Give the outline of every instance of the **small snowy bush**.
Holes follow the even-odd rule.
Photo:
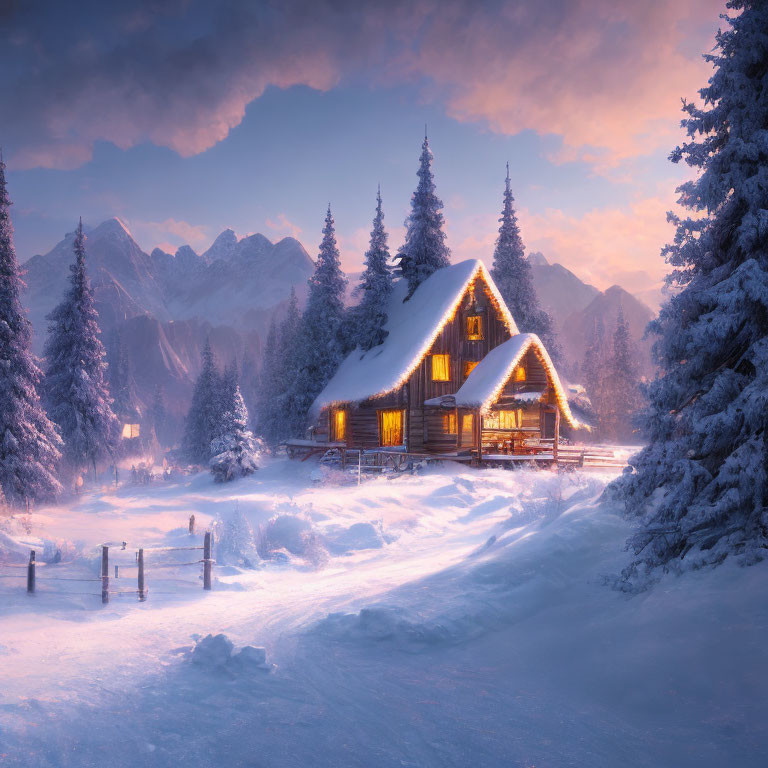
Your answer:
[[[215,554],[217,563],[224,565],[231,565],[253,569],[260,559],[257,549],[253,531],[249,522],[243,513],[238,508],[227,520],[218,520],[215,525],[214,535],[215,543]]]

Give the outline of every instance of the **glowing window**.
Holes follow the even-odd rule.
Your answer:
[[[397,446],[403,444],[403,410],[385,410],[379,412],[381,443],[382,446]]]
[[[521,365],[515,369],[513,377],[513,382],[526,382],[526,373],[524,367]]]
[[[473,414],[464,414],[462,417],[462,434],[471,434],[473,430]]]
[[[435,381],[450,381],[450,354],[432,354],[432,379]]]
[[[463,370],[465,380],[478,364],[478,361],[464,361]]]
[[[122,437],[126,439],[131,439],[140,437],[140,424],[124,424],[122,431]]]
[[[447,434],[457,434],[457,414],[453,412],[443,414],[443,432]]]
[[[333,425],[334,429],[333,437],[335,441],[341,441],[346,439],[346,432],[347,414],[345,410],[336,410],[334,413]]]
[[[483,340],[483,329],[482,316],[478,315],[471,315],[466,318],[467,322],[467,340]]]
[[[511,410],[499,411],[499,428],[504,429],[514,429],[522,427],[522,412],[521,408],[516,410]]]

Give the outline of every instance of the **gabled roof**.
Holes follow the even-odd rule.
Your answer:
[[[487,413],[500,396],[504,387],[527,351],[532,348],[544,367],[554,389],[559,406],[564,417],[572,428],[581,428],[586,426],[578,421],[571,412],[567,395],[549,355],[537,334],[523,333],[515,336],[493,349],[477,364],[455,396],[455,406],[465,408],[477,408],[483,413]]]
[[[467,289],[476,277],[481,276],[488,286],[495,304],[511,335],[516,335],[518,330],[512,317],[485,265],[480,260],[467,260],[438,270],[420,284],[410,299],[404,301],[407,291],[407,282],[401,279],[395,283],[388,309],[388,320],[384,327],[388,334],[383,343],[364,353],[357,348],[344,360],[336,373],[314,402],[311,410],[315,414],[324,407],[338,403],[358,402],[391,392],[405,383],[427,353],[443,328],[453,317]]]

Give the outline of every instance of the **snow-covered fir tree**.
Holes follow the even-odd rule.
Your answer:
[[[194,387],[191,405],[186,420],[183,442],[183,450],[188,461],[207,464],[211,457],[211,443],[217,432],[220,411],[219,402],[219,392],[220,378],[217,370],[215,357],[209,339],[206,340],[202,355],[202,366]]]
[[[211,442],[210,453],[212,457],[210,461],[211,472],[216,482],[226,482],[249,475],[258,469],[257,457],[261,448],[248,427],[249,416],[238,385],[235,378],[233,390],[228,384],[229,379],[225,379],[223,390],[227,394],[228,402],[220,401],[224,409],[220,415],[217,434]]]
[[[151,425],[160,446],[168,446],[168,415],[162,386],[159,383],[155,388],[150,413]]]
[[[238,507],[229,518],[216,520],[214,527],[215,553],[216,563],[224,565],[230,565],[247,568],[254,568],[260,560],[252,527],[246,517]]]
[[[141,413],[137,403],[136,388],[130,365],[123,342],[122,334],[116,330],[111,333],[110,341],[107,347],[108,379],[110,395],[112,399],[112,409],[121,424],[128,423],[136,423],[140,421]]]
[[[283,394],[285,388],[292,385],[294,381],[283,381],[282,376],[282,359],[277,324],[273,316],[267,335],[263,355],[255,423],[257,432],[271,450],[275,449],[283,436],[280,407],[280,398]]]
[[[637,442],[638,438],[634,424],[634,419],[641,407],[643,402],[640,386],[640,378],[636,352],[631,337],[628,324],[624,317],[623,308],[619,306],[616,327],[613,335],[612,350],[607,370],[607,380],[605,386],[605,396],[603,420],[604,433],[610,440],[625,443]]]
[[[408,281],[409,291],[408,296],[412,295],[420,283],[440,268],[448,266],[450,262],[450,252],[445,242],[446,236],[443,229],[444,221],[442,212],[443,204],[437,195],[431,166],[433,157],[427,137],[425,135],[417,175],[419,180],[411,201],[411,211],[405,222],[406,230],[405,242],[398,251],[396,258],[399,264],[399,273]]]
[[[309,291],[296,350],[296,377],[292,385],[295,402],[297,424],[304,426],[309,409],[314,400],[336,371],[342,359],[344,347],[342,328],[344,316],[344,294],[347,281],[340,267],[340,258],[335,235],[334,220],[329,205],[314,275],[309,279]]]
[[[606,387],[610,356],[610,346],[607,341],[602,317],[597,316],[594,321],[587,340],[587,346],[581,368],[582,382],[591,404],[593,433],[595,437],[602,439],[606,399]]]
[[[302,319],[297,296],[292,285],[285,316],[279,327],[278,339],[279,391],[277,399],[277,410],[280,440],[302,433],[303,422],[300,418],[297,393],[300,389],[298,385],[298,362],[296,351],[299,346]]]
[[[554,361],[559,362],[560,352],[551,317],[540,306],[533,280],[531,266],[526,256],[515,210],[508,165],[507,165],[502,213],[499,220],[501,225],[496,243],[491,274],[508,306],[520,331],[537,334],[544,344]]]
[[[768,34],[768,3],[732,0],[726,6],[739,15],[726,17],[727,28],[718,32],[716,52],[705,57],[715,69],[707,87],[700,91],[703,104],[684,103],[687,141],[670,154],[672,162],[684,161],[699,174],[696,179],[679,186],[680,202],[694,213],[689,219],[670,216],[678,227],[673,243],[663,250],[673,270],[667,280],[680,290],[663,307],[652,327],[658,336],[654,350],[662,375],[649,386],[650,405],[645,423],[649,445],[630,461],[633,469],[618,481],[629,513],[640,518],[641,528],[631,541],[637,560],[628,577],[659,567],[692,567],[719,563],[731,554],[747,565],[765,557],[768,546],[768,144],[765,131],[768,124]]]
[[[387,308],[393,288],[393,273],[389,263],[390,255],[387,243],[388,235],[384,227],[381,192],[379,188],[377,195],[377,202],[368,251],[365,255],[365,267],[355,291],[361,298],[359,303],[350,314],[352,321],[352,347],[359,347],[364,352],[383,342],[387,334],[383,327],[387,320]]]
[[[112,401],[108,390],[105,352],[101,339],[95,302],[86,267],[85,235],[80,220],[74,240],[75,261],[70,267],[70,285],[63,300],[48,316],[49,332],[44,351],[46,370],[44,382],[44,400],[49,416],[58,426],[64,441],[64,457],[71,468],[78,471],[90,465],[95,469],[98,460],[112,455],[119,433],[119,426],[111,405]]]
[[[11,201],[8,193],[5,175],[5,165],[0,154],[0,495],[10,504],[22,504],[26,501],[40,501],[55,498],[62,490],[55,474],[55,466],[60,457],[61,438],[42,407],[38,391],[42,376],[35,359],[30,351],[31,327],[20,301],[23,286],[13,241],[13,230],[10,214]]]

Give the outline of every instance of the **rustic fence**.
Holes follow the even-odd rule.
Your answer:
[[[136,595],[141,602],[146,601],[149,591],[147,584],[147,570],[184,567],[202,565],[202,575],[203,589],[208,592],[212,589],[213,553],[213,538],[211,532],[205,532],[202,546],[178,547],[142,547],[135,550],[135,563],[113,563],[114,575],[110,577],[110,544],[101,545],[100,576],[90,576],[86,577],[53,575],[54,565],[37,561],[35,549],[30,550],[28,564],[18,564],[0,563],[0,579],[26,579],[26,592],[31,595],[36,594],[38,582],[76,582],[100,584],[100,592],[68,592],[60,590],[49,594],[61,595],[100,596],[102,604],[108,604],[111,596]],[[202,551],[203,555],[201,559],[184,562],[170,560],[163,562],[147,561],[145,554],[181,551]],[[125,570],[136,570],[136,589],[118,589],[116,582],[123,582]],[[195,518],[193,514],[189,522],[189,533],[194,536]],[[26,569],[26,573],[3,573],[3,569]],[[127,543],[121,541],[119,551],[127,551]],[[46,568],[42,573],[37,573],[40,568]]]

